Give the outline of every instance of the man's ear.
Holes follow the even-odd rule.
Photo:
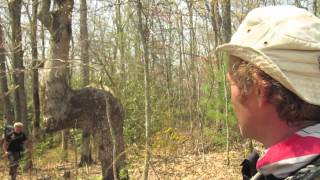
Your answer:
[[[267,102],[268,104],[267,91],[267,90],[263,83],[262,79],[257,75],[255,75],[255,91],[257,92],[255,92],[257,99],[259,108],[260,107],[261,107],[265,105]]]

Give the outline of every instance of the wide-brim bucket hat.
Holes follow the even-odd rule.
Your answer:
[[[263,71],[279,82],[285,87],[310,104],[320,105],[320,19],[315,16],[306,10],[291,6],[270,6],[257,8],[248,13],[248,14],[232,37],[230,42],[217,47],[217,51],[222,51],[254,64]]]

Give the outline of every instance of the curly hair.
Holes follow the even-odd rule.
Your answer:
[[[266,90],[266,96],[268,100],[271,104],[275,106],[277,112],[280,118],[287,121],[288,125],[293,126],[309,125],[317,123],[320,123],[320,106],[314,105],[304,101],[299,97],[263,71],[253,64],[231,55],[229,58],[229,74],[239,88],[242,99],[243,99],[252,92],[258,81],[256,77],[257,75],[262,82],[260,82]]]

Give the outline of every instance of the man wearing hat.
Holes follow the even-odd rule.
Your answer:
[[[320,179],[320,19],[308,11],[291,6],[271,6],[258,8],[251,11],[240,25],[229,43],[219,46],[216,50],[228,53],[229,59],[229,70],[227,76],[231,86],[231,99],[238,122],[241,134],[245,137],[257,140],[265,146],[266,150],[257,161],[256,166],[257,173],[252,176],[252,172],[244,175],[244,179]]]
[[[15,124],[14,122],[14,131],[5,136],[5,138],[4,149],[9,160],[9,173],[11,177],[12,180],[16,180],[17,172],[19,164],[19,162],[21,158],[21,153],[24,149],[24,143],[25,145],[27,141],[27,137],[26,134],[22,132],[23,126],[24,125],[20,122],[16,122]]]

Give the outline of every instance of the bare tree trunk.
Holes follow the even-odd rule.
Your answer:
[[[222,29],[223,25],[222,22],[222,18],[220,14],[219,0],[211,0],[210,4],[211,6],[211,12],[210,10],[212,26],[215,34],[215,47],[219,45],[222,41],[223,42],[222,32],[220,31],[224,31]],[[219,65],[218,63],[218,68],[220,68]]]
[[[220,9],[219,2],[218,0],[211,0],[210,4],[211,6],[211,19],[212,25],[215,35],[215,43],[214,47],[216,47],[221,43],[225,40],[224,39],[222,32],[223,27],[222,20],[220,13]],[[217,100],[216,104],[216,108],[217,114],[223,113],[223,106],[221,105],[221,101],[219,100],[220,90],[222,88],[221,83],[220,81],[216,81],[212,82],[214,83],[213,87],[214,87],[216,92],[218,92],[214,95]],[[217,61],[216,66],[213,67],[213,70],[217,70],[213,72],[213,74],[218,73],[219,75],[221,68],[222,64],[221,61]],[[220,130],[222,125],[222,121],[217,117],[215,121],[216,122],[215,125],[217,130]],[[218,54],[215,54],[216,57],[218,57]]]
[[[0,24],[0,93],[2,97],[3,103],[4,119],[6,124],[11,125],[13,125],[14,119],[14,114],[11,103],[9,93],[7,81],[6,66],[6,59],[5,54],[6,52],[4,46],[5,46],[3,28],[2,29],[2,24]]]
[[[216,11],[215,13],[217,6],[217,1],[213,0],[211,0],[211,9],[208,2],[207,4],[206,2],[206,6],[208,13],[209,11],[212,27],[215,34],[214,39],[215,39],[214,42],[215,42],[214,47],[217,47],[219,43],[219,41],[218,37],[220,36],[217,25],[216,16]]]
[[[224,0],[222,4],[223,6],[222,10],[223,16],[224,17],[223,20],[224,39],[224,43],[226,43],[230,41],[232,33],[231,35],[231,4],[230,0]]]
[[[82,70],[82,78],[83,76],[82,84],[83,86],[87,86],[89,83],[90,78],[89,69],[89,42],[88,35],[87,16],[87,5],[86,0],[81,0],[80,7],[80,13],[81,11],[80,18],[80,35],[81,53],[81,58],[83,63]]]
[[[86,0],[81,0],[80,5],[80,35],[81,53],[82,67],[81,65],[82,87],[89,85],[90,74],[89,73],[89,42],[88,37],[87,16],[87,5]],[[93,160],[91,155],[90,140],[91,135],[88,131],[84,129],[82,135],[82,136],[81,157],[79,165],[80,166],[92,164]]]
[[[61,141],[62,139],[61,143],[62,157],[61,157],[63,161],[68,161],[68,143],[70,136],[69,130],[63,130],[61,133]]]
[[[224,29],[224,41],[225,43],[230,41],[231,37],[231,7],[230,0],[225,0],[223,3],[223,15],[224,19],[223,23]],[[226,127],[227,145],[226,149],[227,153],[227,162],[228,166],[230,162],[229,155],[229,132],[228,113],[228,98],[227,91],[226,78],[225,65],[222,61],[221,65],[222,65],[223,84],[224,89],[224,93],[225,107],[224,106],[225,112],[225,119]]]
[[[138,24],[138,30],[140,34],[140,41],[142,42],[144,53],[144,80],[145,100],[145,135],[146,141],[145,148],[146,152],[144,168],[144,180],[148,180],[149,164],[150,159],[151,155],[150,150],[151,152],[150,145],[149,133],[150,109],[151,111],[150,102],[150,93],[149,66],[149,51],[148,46],[149,30],[147,26],[148,23],[143,24],[142,19],[142,4],[140,0],[138,0],[137,3]],[[148,18],[147,16],[146,19]]]
[[[119,88],[118,88],[121,92],[120,94],[124,97],[122,98],[126,98],[126,89],[127,91],[126,83],[127,79],[126,70],[126,63],[125,48],[124,33],[123,28],[124,30],[124,25],[122,24],[121,5],[121,0],[116,0],[116,4],[115,8],[116,14],[116,22],[117,34],[116,39],[117,49],[119,50],[120,54],[120,62],[119,60],[120,66],[120,71],[121,81],[119,84]]]
[[[15,95],[15,121],[21,121],[24,125],[24,131],[28,136],[29,132],[29,129],[27,117],[27,102],[25,89],[24,78],[25,69],[23,63],[22,39],[21,26],[21,12],[22,0],[13,0],[8,2],[9,12],[11,19],[12,40],[13,44],[13,63],[14,73],[13,78],[14,84],[18,87],[15,92],[14,97]],[[26,162],[23,168],[24,170],[28,170],[32,169],[31,151],[26,155]],[[32,143],[32,138],[29,136],[29,142]]]
[[[50,43],[51,47],[50,52],[52,59],[45,62],[46,75],[45,104],[45,108],[44,115],[48,122],[52,119],[59,119],[59,121],[66,119],[67,113],[70,107],[68,101],[70,101],[72,95],[72,91],[67,84],[67,80],[68,72],[66,67],[69,54],[71,35],[71,11],[73,6],[73,2],[72,0],[56,3],[60,6],[58,10],[53,11],[51,16],[49,12],[50,8],[50,0],[43,0],[42,3],[42,8],[38,16],[39,19],[42,23],[49,31],[51,35]]]
[[[8,3],[11,20],[12,39],[13,45],[13,65],[14,71],[13,80],[15,85],[19,86],[16,90],[14,94],[15,100],[15,119],[16,121],[20,121],[24,124],[25,128],[25,132],[28,134],[27,109],[26,100],[26,96],[24,82],[24,73],[25,69],[23,63],[23,55],[22,46],[21,39],[22,41],[21,26],[21,11],[22,1],[20,0],[13,0]]]
[[[40,38],[41,40],[41,60],[39,64],[39,67],[43,68],[44,67],[44,63],[46,59],[46,57],[45,52],[46,54],[46,49],[45,44],[46,46],[45,39],[45,28],[43,24],[41,24]],[[44,112],[45,106],[45,84],[43,80],[44,79],[41,79],[39,85],[39,92],[40,108],[40,112]],[[41,140],[42,139],[46,137],[46,135],[45,133],[41,133],[40,136]],[[38,16],[37,18],[39,19]]]
[[[227,89],[226,80],[225,70],[225,66],[223,64],[222,70],[223,68],[223,79],[224,77],[223,82],[224,92],[225,108],[224,106],[225,110],[225,115],[226,131],[226,137],[227,141],[226,145],[227,157],[227,165],[231,164],[230,163],[229,150],[230,152],[229,143],[229,130],[228,113],[228,100],[229,102],[227,91],[228,93]]]
[[[190,123],[190,128],[192,134],[196,118],[198,118],[197,111],[195,110],[196,108],[192,105],[195,105],[197,102],[197,94],[196,77],[195,73],[196,69],[195,62],[196,46],[195,32],[193,16],[193,1],[187,1],[187,3],[189,14],[189,20],[190,26],[189,24],[190,43],[189,50],[190,56],[190,60],[189,58],[190,63],[189,72],[190,72],[191,80],[190,85],[191,83],[191,94],[189,103]]]
[[[180,40],[179,47],[179,85],[179,96],[178,100],[179,108],[179,118],[180,128],[184,127],[183,126],[183,119],[185,118],[181,118],[184,116],[183,110],[182,112],[183,106],[183,99],[182,99],[184,94],[183,81],[183,63],[181,63],[185,60],[185,56],[184,49],[185,51],[184,42],[184,33],[183,22],[183,18],[180,10],[179,20],[178,18],[178,23],[180,27],[179,34],[179,42]]]
[[[114,180],[118,180],[118,178],[117,174],[118,170],[116,165],[117,153],[117,141],[115,131],[115,127],[113,127],[113,124],[111,120],[110,111],[112,110],[108,105],[108,99],[109,98],[105,97],[106,101],[106,115],[108,122],[109,127],[112,140],[112,156],[113,160],[112,164],[113,174]]]
[[[32,80],[33,100],[34,115],[33,130],[33,135],[38,138],[38,133],[40,129],[40,107],[39,86],[39,76],[38,71],[39,65],[38,60],[37,39],[37,18],[38,4],[39,4],[38,0],[32,0],[32,14],[31,31],[31,35],[32,55]]]
[[[114,160],[117,168],[117,177],[119,177],[119,173],[126,169],[125,164],[125,159],[123,133],[123,110],[120,102],[112,93],[99,89],[89,87],[78,90],[72,90],[67,83],[67,68],[72,30],[71,24],[73,4],[73,0],[57,0],[53,1],[54,5],[50,6],[51,0],[43,0],[41,10],[38,17],[44,26],[49,30],[51,37],[51,60],[46,61],[44,69],[48,69],[45,80],[46,89],[45,96],[46,96],[44,116],[46,130],[50,132],[71,128],[76,128],[87,129],[90,133],[94,133],[95,139],[97,140],[99,152],[99,158],[101,163],[103,180],[110,180],[114,179],[112,165]],[[106,109],[107,105],[111,109],[109,116],[114,126],[116,136],[118,144],[116,155],[118,159],[113,159],[112,152],[112,142]],[[55,7],[54,10],[50,10],[50,7]]]

